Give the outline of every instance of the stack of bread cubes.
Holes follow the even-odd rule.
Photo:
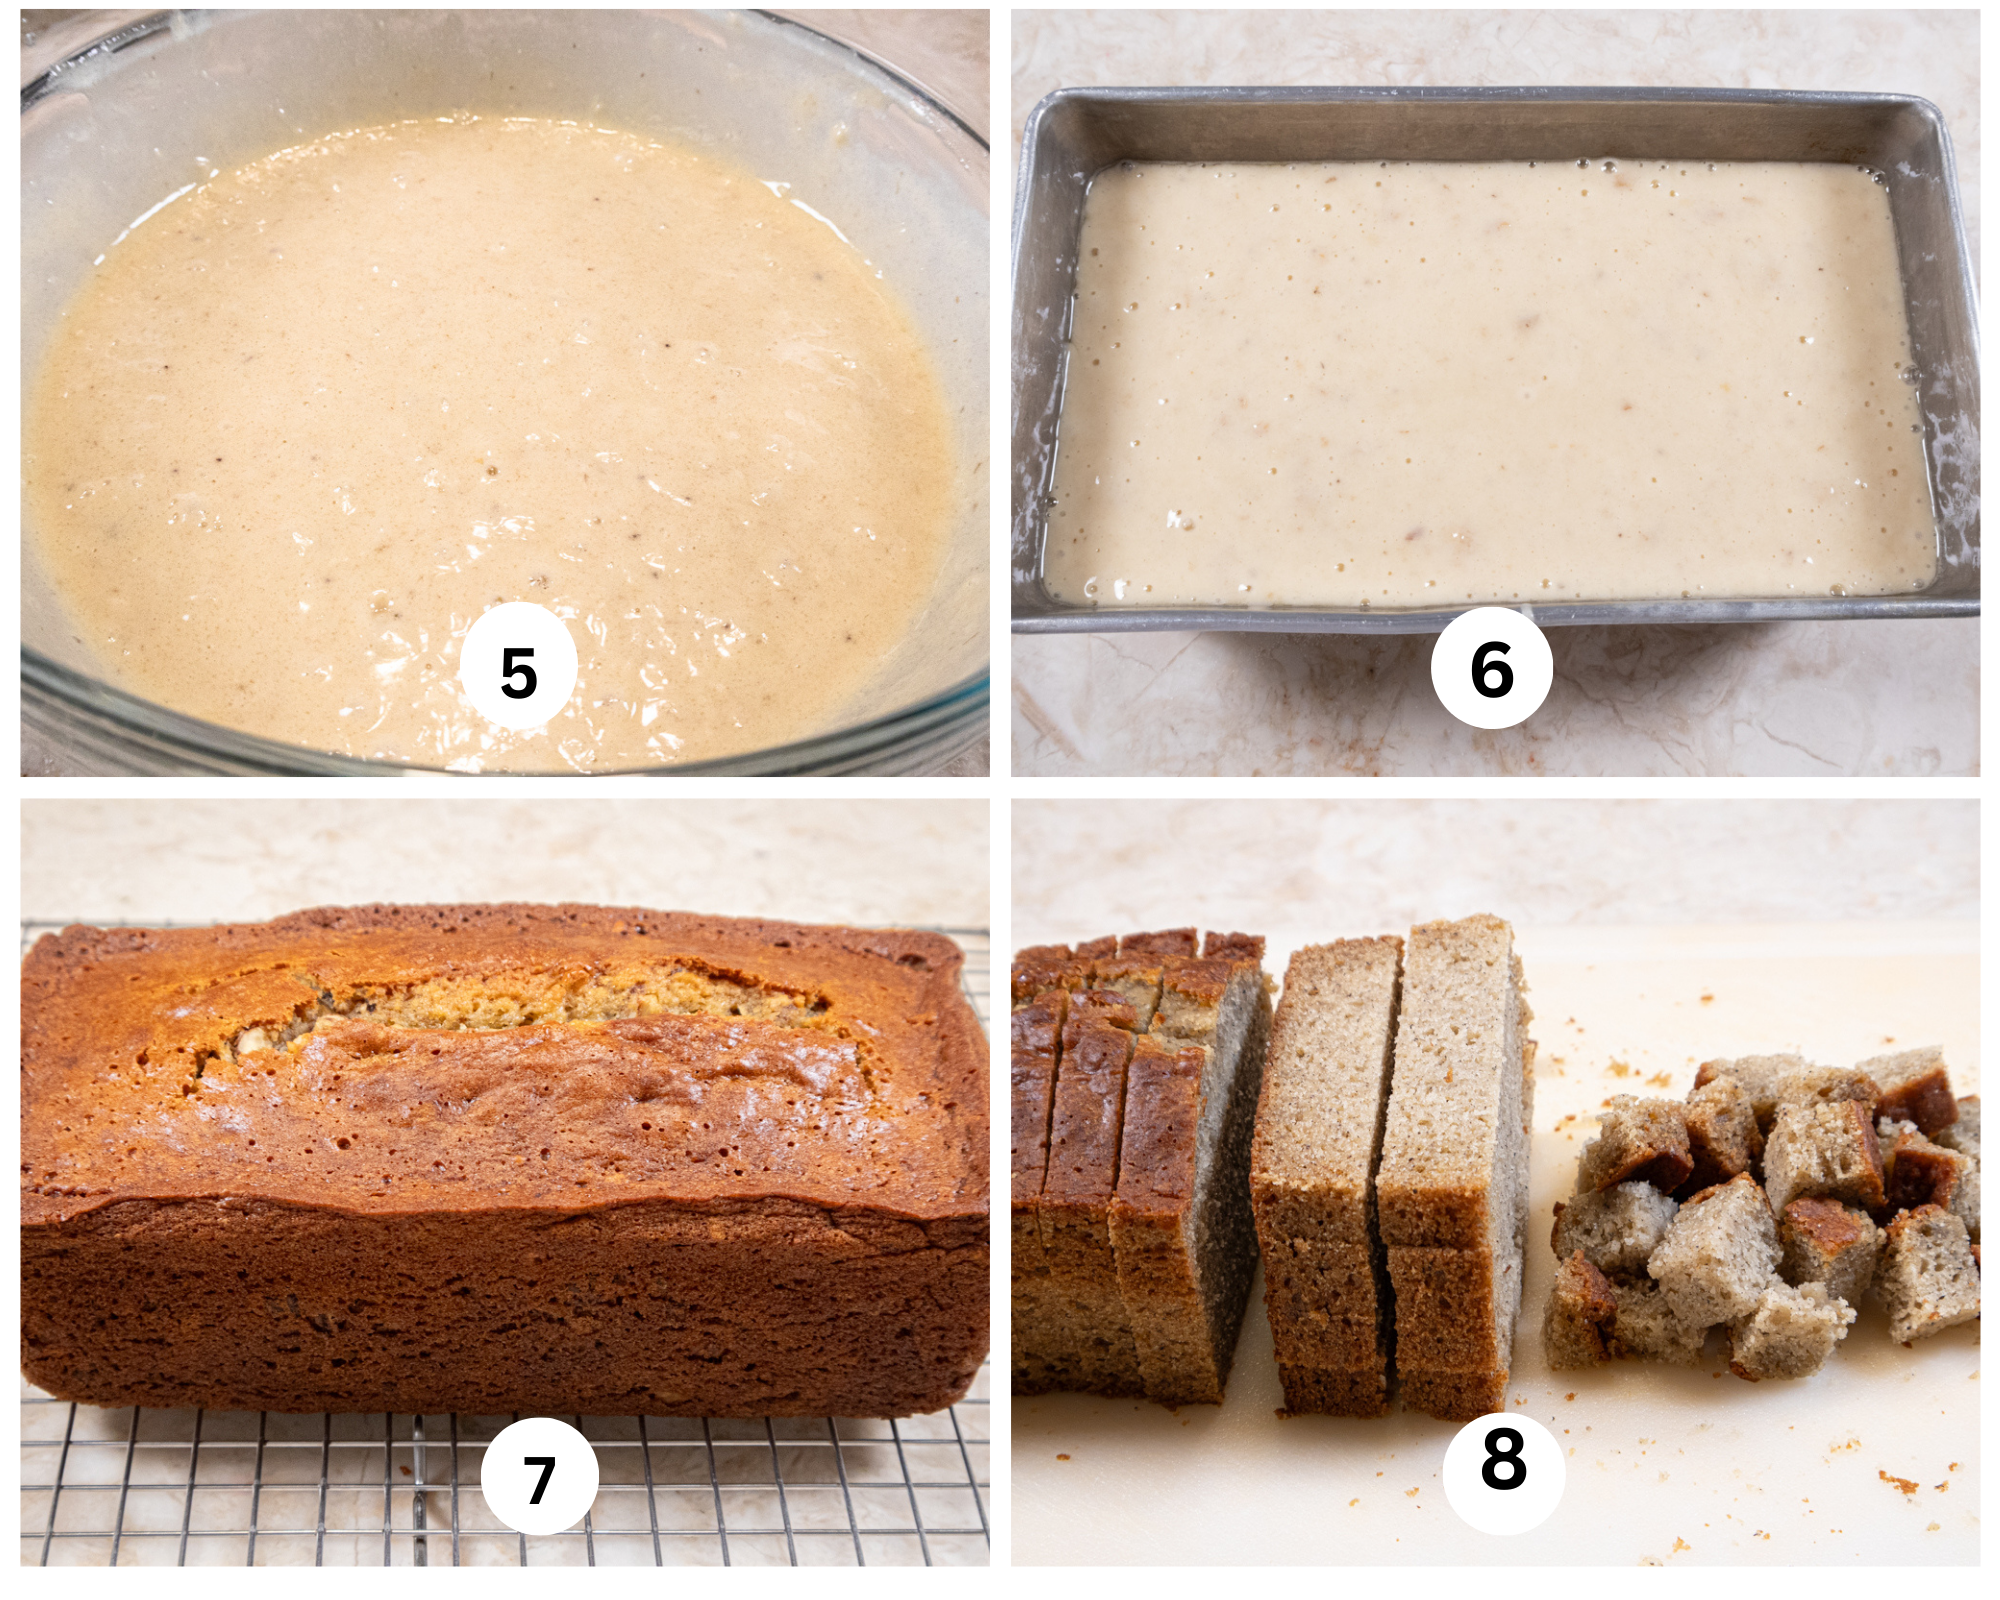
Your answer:
[[[1020,951],[1013,970],[1013,1393],[1074,1389],[1174,1403],[1220,1400],[1260,1249],[1277,1360],[1288,1411],[1379,1417],[1398,1389],[1407,1408],[1464,1421],[1501,1408],[1523,1278],[1533,1048],[1511,928],[1493,917],[1418,926],[1410,935],[1307,946],[1294,954],[1274,1017],[1258,937],[1210,934],[1198,957],[1192,928]]]
[[[1685,1102],[1616,1096],[1598,1116],[1602,1131],[1580,1154],[1576,1195],[1557,1206],[1552,1242],[1558,1265],[1543,1327],[1546,1355],[1553,1368],[1584,1368],[1622,1356],[1699,1365],[1711,1330],[1727,1335],[1730,1370],[1748,1380],[1804,1377],[1818,1371],[1847,1332],[1865,1293],[1884,1306],[1894,1339],[1907,1343],[1979,1316],[1979,1100],[1955,1098],[1941,1051],[1924,1049],[1873,1058],[1848,1069],[1817,1066],[1791,1054],[1704,1063]]]

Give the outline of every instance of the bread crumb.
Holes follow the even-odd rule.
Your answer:
[[[1700,1003],[1705,1005],[1713,1003],[1715,998],[1714,993],[1703,991],[1699,997]]]
[[[1056,1459],[1060,1461],[1067,1461],[1071,1459],[1070,1455],[1063,1453],[1058,1453]]]
[[[1911,1496],[1915,1494],[1919,1485],[1913,1480],[1892,1476],[1883,1471],[1878,1469],[1878,1476],[1881,1481],[1894,1485],[1906,1496]]]
[[[1677,1536],[1675,1540],[1670,1554],[1679,1552],[1685,1550],[1691,1550],[1693,1547]]]
[[[1959,1468],[1959,1463],[1954,1462],[1949,1464],[1948,1465],[1948,1472],[1956,1472]]]
[[[1419,1488],[1414,1487],[1405,1491],[1406,1497],[1415,1497],[1419,1492]]]
[[[1610,1076],[1621,1078],[1633,1075],[1633,1069],[1625,1062],[1614,1059],[1608,1064],[1607,1071]]]
[[[1940,1531],[1941,1525],[1935,1521],[1929,1524],[1926,1531],[1933,1532]]]
[[[1859,1448],[1861,1441],[1857,1437],[1849,1439],[1843,1443],[1834,1445],[1829,1448],[1836,1453]]]
[[[1576,1397],[1576,1392],[1572,1391],[1565,1394],[1565,1401],[1573,1401]]]
[[[1351,1499],[1349,1503],[1350,1507],[1354,1507],[1360,1504],[1359,1497]]]
[[[1937,1492],[1943,1492],[1948,1490],[1949,1486],[1949,1480],[1945,1481],[1933,1486]]]

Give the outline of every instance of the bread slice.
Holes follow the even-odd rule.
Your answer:
[[[1396,1367],[1405,1405],[1448,1421],[1466,1421],[1501,1408],[1520,1300],[1527,1207],[1527,1159],[1533,1046],[1525,1034],[1529,1017],[1510,926],[1499,918],[1480,916],[1413,928],[1406,948],[1401,1007],[1397,1023],[1393,1083],[1377,1180],[1378,1218],[1395,1299]]]
[[[1119,1291],[1110,1227],[1110,1209],[1116,1190],[1128,1067],[1133,1047],[1133,1009],[1106,991],[1085,991],[1070,1000],[1053,1100],[1048,1167],[1037,1214],[1055,1313],[1046,1365],[1049,1387],[1125,1395],[1144,1393],[1136,1347]]]
[[[1374,1178],[1388,1104],[1402,940],[1382,937],[1301,948],[1291,959],[1275,1021],[1256,1122],[1249,1187],[1266,1274],[1266,1304],[1288,1411],[1374,1417],[1387,1411],[1394,1330],[1387,1266],[1375,1215]]]
[[[1204,955],[1195,929],[1177,930],[1022,950],[1014,960],[1015,1393],[1070,1389],[1156,1398],[1170,1404],[1221,1398],[1257,1256],[1246,1182],[1249,1146],[1271,1014],[1261,967],[1261,937],[1211,933]]]
[[[1270,997],[1261,972],[1262,940],[1231,934],[1234,954],[1212,958],[1163,957],[1161,1001],[1151,1033],[1141,1040],[1130,1069],[1120,1181],[1111,1219],[1119,1287],[1133,1328],[1147,1397],[1166,1404],[1221,1401],[1258,1255],[1247,1182],[1251,1139],[1271,1023]]]
[[[1012,1323],[1012,1391],[1025,1394],[1040,1393],[1056,1386],[1050,1358],[1060,1348],[1064,1321],[1051,1291],[1048,1256],[1042,1242],[1039,1212],[1048,1161],[1051,1119],[1062,1032],[1069,994],[1057,987],[1016,1006],[1011,1018],[1012,1248],[1011,1285]]]

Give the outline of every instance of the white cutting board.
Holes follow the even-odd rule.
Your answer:
[[[1567,1451],[1564,1499],[1541,1528],[1509,1539],[1478,1534],[1456,1518],[1442,1492],[1439,1467],[1455,1427],[1401,1411],[1379,1420],[1276,1417],[1282,1400],[1258,1276],[1222,1407],[1165,1408],[1070,1394],[1023,1398],[1012,1403],[1013,1560],[1020,1563],[1930,1564],[1978,1561],[1979,1325],[1955,1328],[1906,1350],[1890,1340],[1882,1311],[1866,1305],[1825,1368],[1811,1379],[1750,1384],[1729,1374],[1714,1339],[1702,1371],[1629,1361],[1575,1374],[1547,1370],[1538,1333],[1554,1265],[1548,1239],[1554,1203],[1572,1193],[1577,1150],[1596,1130],[1591,1114],[1612,1092],[1683,1096],[1702,1059],[1793,1050],[1831,1065],[1920,1044],[1941,1043],[1958,1093],[1977,1090],[1978,986],[1976,930],[1970,923],[1881,923],[1794,927],[1522,928],[1518,934],[1539,1041],[1525,1288],[1508,1407],[1544,1422]],[[1392,929],[1274,933],[1266,967],[1280,978],[1292,947],[1310,940]]]

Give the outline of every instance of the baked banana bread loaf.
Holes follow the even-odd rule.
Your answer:
[[[960,950],[944,937],[579,906],[499,905],[317,909],[265,924],[167,931],[75,929],[39,940],[23,967],[22,1284],[24,1370],[56,1396],[97,1404],[319,1412],[895,1416],[937,1410],[963,1395],[988,1347],[987,1045],[959,986]]]

